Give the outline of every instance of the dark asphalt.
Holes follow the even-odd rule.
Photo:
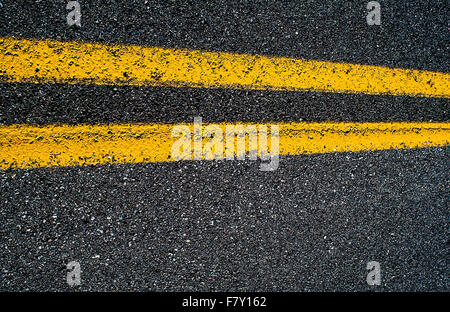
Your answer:
[[[216,122],[233,121],[261,122],[280,121],[349,121],[370,122],[393,121],[450,121],[449,100],[440,98],[399,97],[366,95],[271,91],[213,89],[104,86],[56,85],[0,84],[0,124],[29,123],[37,124],[66,123],[141,122],[193,122],[194,116],[201,116],[204,121]]]
[[[23,170],[0,172],[0,290],[64,291],[69,290],[144,290],[299,291],[316,290],[345,291],[448,291],[448,198],[449,166],[448,147],[416,150],[348,153],[283,158],[276,172],[259,172],[256,162],[249,161],[126,165],[94,167]],[[446,1],[382,1],[382,27],[368,27],[365,20],[365,1],[243,1],[107,1],[80,1],[83,16],[81,29],[67,27],[65,1],[0,1],[0,36],[126,43],[274,55],[443,71],[448,72],[448,6]],[[192,121],[194,116],[202,116],[205,121],[449,121],[449,99],[241,90],[134,87],[0,84],[0,124],[27,123],[173,122]],[[82,286],[71,288],[67,285],[65,263],[79,260],[82,271]],[[370,261],[381,262],[382,286],[367,286],[365,265]]]
[[[378,1],[382,7],[382,26],[369,28],[366,21],[366,6],[369,1],[321,0],[289,0],[277,1],[255,0],[212,0],[204,1],[186,0],[182,1],[166,0],[124,0],[120,1],[80,0],[83,15],[81,29],[67,27],[65,5],[68,1],[28,1],[2,0],[0,19],[0,35],[5,36],[48,38],[63,40],[128,43],[144,45],[187,48],[272,55],[335,61],[340,61],[442,71],[448,71],[448,24],[449,8],[447,0],[383,0]]]
[[[66,271],[64,265],[73,260],[79,261],[82,268],[82,290],[191,290],[280,291],[327,290],[331,291],[378,290],[412,291],[425,290],[446,290],[448,281],[447,253],[448,201],[448,149],[419,150],[319,155],[284,159],[275,173],[260,172],[255,162],[221,162],[130,165],[79,168],[24,170],[0,173],[0,182],[2,186],[1,209],[2,263],[2,290],[70,290],[65,281]],[[370,261],[379,261],[382,269],[382,286],[372,288],[366,284],[366,264]]]

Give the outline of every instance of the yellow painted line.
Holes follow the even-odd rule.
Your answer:
[[[0,126],[0,170],[27,168],[111,164],[122,163],[159,162],[175,161],[171,155],[171,148],[178,137],[172,137],[173,124],[102,124],[98,125],[51,125],[43,126],[21,125]],[[378,123],[302,123],[288,123],[266,124],[269,130],[274,125],[279,125],[279,155],[294,155],[351,151],[355,152],[394,149],[421,148],[448,145],[450,140],[450,123],[424,123],[412,122]],[[225,132],[226,124],[222,123],[217,125]],[[257,125],[253,123],[237,123],[244,126]],[[194,124],[185,124],[192,132]],[[226,140],[220,140],[225,148]],[[204,123],[202,129],[210,124]],[[248,152],[248,143],[245,148]],[[209,139],[204,138],[203,143]]]
[[[119,85],[158,86],[216,88],[230,88],[284,90],[397,95],[436,97],[450,98],[450,74],[420,70],[401,69],[376,66],[266,56],[155,47],[73,42],[62,42],[49,40],[17,39],[7,37],[0,39],[0,82],[53,83]]]

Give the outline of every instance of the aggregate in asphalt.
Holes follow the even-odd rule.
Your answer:
[[[260,172],[254,161],[190,162],[24,170],[0,172],[0,290],[236,290],[247,290],[418,291],[448,291],[448,147],[430,149],[330,154],[283,158],[277,172]],[[368,27],[365,20],[365,1],[210,1],[106,1],[81,1],[83,18],[81,28],[67,27],[65,1],[16,2],[0,1],[0,36],[125,43],[273,55],[443,71],[448,71],[447,26],[447,1],[431,1],[382,1],[382,26]],[[0,84],[0,124],[27,123],[192,122],[195,115],[212,122],[233,121],[449,121],[448,99],[239,90],[139,87]],[[73,260],[81,262],[82,286],[71,288],[66,283],[66,264]],[[367,286],[365,265],[370,261],[381,262],[382,286]]]
[[[193,122],[195,116],[201,116],[205,122],[229,122],[325,121],[381,122],[386,121],[448,121],[450,116],[449,111],[449,100],[444,98],[397,97],[354,94],[341,94],[271,91],[216,89],[142,87],[120,86],[44,85],[18,84],[0,84],[0,124],[30,123],[35,124],[67,123],[150,122],[172,123],[185,122]]]
[[[448,214],[446,186],[448,182],[448,149],[435,148],[427,150],[389,151],[316,155],[283,159],[278,170],[270,173],[258,171],[257,163],[253,161],[122,165],[97,167],[23,170],[0,173],[1,194],[2,290],[72,290],[67,285],[65,263],[78,260],[82,270],[82,285],[76,288],[82,290],[156,290],[185,291],[189,290],[254,291],[318,291],[393,290],[397,291],[446,290],[448,279],[446,257]],[[369,261],[380,261],[382,273],[382,285],[372,288],[366,284],[366,266]]]
[[[75,26],[69,27],[66,22],[66,1],[29,1],[25,3],[12,0],[4,0],[0,12],[0,35],[30,38],[48,38],[62,40],[125,43],[144,45],[262,54],[331,61],[338,61],[440,71],[448,71],[448,3],[444,0],[410,0],[406,1],[380,0],[382,18],[380,26],[368,26],[366,20],[368,1],[317,0],[257,1],[240,0],[236,1],[220,0],[198,1],[155,0],[147,1],[130,0],[104,1],[100,0],[80,1],[82,18],[80,28]]]

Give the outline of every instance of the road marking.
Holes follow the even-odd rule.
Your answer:
[[[170,135],[175,124],[111,124],[89,125],[49,125],[43,126],[21,125],[0,126],[0,170],[10,169],[110,164],[122,163],[163,162],[174,161],[171,157],[171,146],[179,138],[174,138]],[[336,123],[332,122],[320,123],[276,123],[279,127],[279,155],[294,155],[351,151],[354,152],[393,149],[420,148],[449,145],[450,137],[449,123],[396,122],[392,123]],[[224,132],[227,124],[222,123],[218,124]],[[187,124],[193,132],[193,123]],[[246,126],[251,123],[236,123]],[[203,129],[209,124],[203,123]],[[268,123],[267,126],[276,125]]]
[[[159,86],[214,88],[234,88],[280,90],[402,95],[450,98],[450,74],[418,70],[391,68],[376,66],[265,56],[154,47],[143,47],[139,46],[55,41],[49,40],[17,39],[6,37],[0,39],[0,82],[55,83],[117,85]]]

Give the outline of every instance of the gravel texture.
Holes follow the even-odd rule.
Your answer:
[[[283,158],[276,172],[259,172],[257,163],[252,161],[192,162],[23,170],[0,172],[0,291],[132,290],[303,291],[313,290],[344,291],[448,291],[448,148],[317,155]],[[0,36],[123,43],[261,54],[444,71],[448,71],[448,37],[446,1],[382,1],[382,25],[369,27],[365,21],[366,1],[158,1],[80,1],[83,15],[81,28],[66,26],[65,1],[2,1],[0,7]],[[58,123],[159,122],[193,121],[195,115],[212,122],[231,121],[449,121],[448,99],[238,90],[136,87],[0,84],[0,124],[27,123],[41,124]],[[82,285],[70,288],[66,282],[66,263],[76,260],[81,263]],[[367,286],[365,265],[370,261],[381,262],[382,286]]]

